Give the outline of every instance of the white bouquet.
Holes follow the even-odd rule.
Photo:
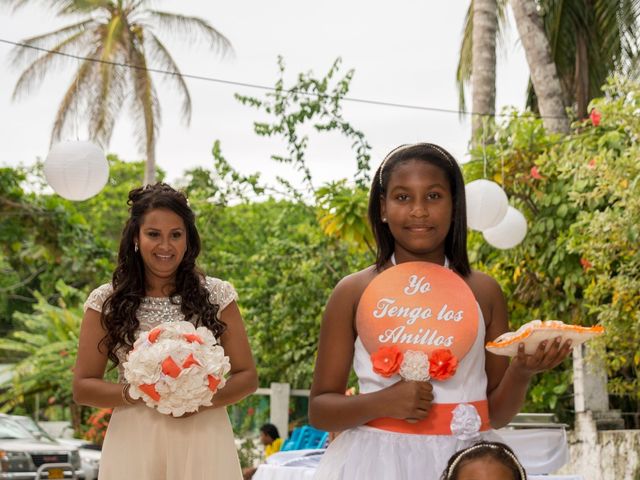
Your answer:
[[[142,398],[148,406],[154,407],[160,412],[178,417],[186,413],[197,411],[201,406],[211,406],[213,394],[225,385],[225,376],[230,370],[230,361],[210,330],[205,327],[195,327],[191,322],[183,321],[166,323],[151,330],[140,334],[123,365],[125,379],[130,384],[129,395],[134,399]]]

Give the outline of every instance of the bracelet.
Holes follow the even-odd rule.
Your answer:
[[[122,399],[126,405],[133,405],[136,403],[131,398],[128,393],[130,388],[130,384],[126,382],[123,386],[121,393]]]

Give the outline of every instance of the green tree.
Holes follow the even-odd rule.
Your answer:
[[[354,128],[342,115],[342,102],[349,90],[354,71],[350,70],[341,79],[334,79],[340,70],[341,58],[336,59],[325,76],[316,79],[311,72],[299,74],[296,83],[289,87],[284,86],[285,64],[280,56],[278,62],[280,76],[276,83],[274,92],[268,92],[263,99],[236,94],[236,98],[243,104],[257,108],[273,118],[270,122],[254,122],[254,132],[260,136],[281,137],[286,142],[287,154],[270,156],[275,161],[291,165],[303,175],[303,180],[310,191],[315,191],[310,170],[306,162],[306,151],[308,147],[309,136],[300,133],[300,129],[309,124],[318,132],[338,132],[352,141],[352,148],[355,154],[356,166],[355,181],[358,186],[367,188],[369,180],[369,167],[371,146],[367,142],[363,132]],[[302,192],[296,191],[297,198],[303,198]]]
[[[614,406],[637,411],[639,406],[638,369],[640,362],[640,331],[638,327],[640,300],[638,294],[640,258],[635,243],[640,234],[636,221],[640,212],[640,173],[637,160],[640,150],[637,134],[640,123],[636,113],[640,105],[640,84],[616,78],[605,87],[606,96],[592,103],[603,115],[598,127],[587,120],[574,123],[569,137],[547,136],[540,120],[530,115],[514,116],[498,127],[495,143],[486,149],[489,176],[502,183],[514,205],[526,214],[529,225],[528,235],[520,246],[506,251],[494,250],[475,232],[470,238],[470,257],[475,266],[490,273],[499,280],[508,299],[513,329],[532,319],[559,319],[569,323],[587,325],[599,323],[606,327],[606,336],[599,342],[601,355],[606,359],[610,377],[609,388]],[[527,410],[555,409],[567,419],[572,409],[569,362],[567,367],[538,376],[532,388]],[[467,181],[482,176],[480,161],[465,166]]]
[[[46,398],[54,397],[56,403],[71,408],[73,427],[78,431],[81,421],[81,409],[74,404],[72,397],[72,370],[77,354],[79,330],[82,314],[80,306],[84,298],[83,293],[66,285],[60,281],[55,285],[59,295],[57,305],[51,304],[39,293],[35,294],[38,302],[31,314],[15,312],[17,328],[6,338],[0,338],[0,351],[10,352],[19,359],[15,365],[11,382],[1,386],[0,401],[2,412],[10,411],[17,406],[31,402],[36,395]]]
[[[50,51],[44,52],[18,46],[13,52],[13,62],[17,65],[29,64],[16,82],[14,98],[26,93],[39,84],[56,65],[69,58],[58,54],[83,57],[58,109],[50,141],[57,141],[72,130],[75,118],[87,115],[89,136],[106,147],[110,140],[116,121],[124,105],[130,109],[136,128],[136,136],[142,152],[146,155],[144,185],[155,181],[155,150],[161,118],[159,100],[154,80],[148,68],[161,68],[175,73],[163,77],[177,93],[182,103],[183,120],[189,122],[192,106],[189,91],[177,64],[161,37],[160,32],[167,31],[186,41],[204,40],[209,47],[223,53],[231,49],[230,42],[204,19],[157,10],[149,0],[57,0],[51,5],[58,16],[81,17],[73,23],[51,32],[24,39],[22,43]],[[26,4],[27,0],[2,0],[3,3],[17,7]]]
[[[0,278],[0,303],[2,307],[0,325],[4,333],[11,328],[13,311],[29,312],[36,301],[33,292],[38,291],[48,299],[54,299],[59,295],[54,287],[59,279],[78,288],[95,284],[98,279],[104,279],[111,268],[111,253],[101,238],[96,238],[91,231],[88,220],[73,207],[72,203],[54,195],[39,194],[43,182],[40,165],[31,170],[4,168],[0,169],[0,216],[2,223],[0,230],[0,266],[11,272]],[[31,191],[26,190],[26,184]]]

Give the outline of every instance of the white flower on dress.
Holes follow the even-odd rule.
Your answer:
[[[405,352],[402,363],[400,367],[399,372],[402,378],[409,381],[426,381],[430,379],[429,370],[429,357],[423,352],[410,350]]]
[[[189,412],[195,412],[199,407],[212,405],[212,398],[215,392],[225,384],[225,376],[230,370],[229,358],[225,356],[223,348],[218,344],[213,334],[205,327],[196,328],[192,323],[184,321],[163,324],[149,331],[140,334],[123,365],[125,378],[131,385],[129,393],[133,399],[142,398],[148,406],[157,408],[159,412],[177,417]]]
[[[458,404],[453,411],[452,420],[450,426],[451,431],[454,436],[460,440],[470,440],[479,437],[479,433],[482,422],[481,418],[475,406],[468,404]]]

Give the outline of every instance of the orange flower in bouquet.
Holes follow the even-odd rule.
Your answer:
[[[377,352],[371,354],[371,359],[374,372],[375,372],[384,377],[390,377],[397,373],[399,370],[403,360],[403,353],[395,346],[384,346],[379,348]]]
[[[446,380],[455,374],[458,366],[458,361],[455,355],[447,348],[435,349],[430,355],[429,360],[429,374],[432,379],[441,381]]]

